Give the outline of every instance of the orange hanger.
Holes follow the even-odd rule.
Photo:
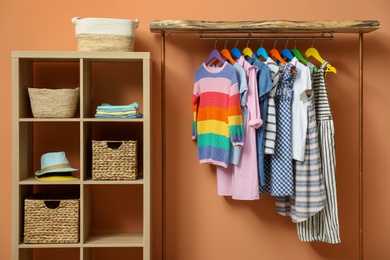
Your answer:
[[[233,66],[235,63],[235,61],[231,55],[229,50],[226,48],[227,40],[227,38],[225,44],[223,51],[222,49],[221,53],[222,57],[226,58]]]
[[[284,65],[286,65],[286,61],[281,57],[279,52],[276,48],[276,44],[278,40],[276,37],[276,40],[274,44],[273,49],[271,49],[269,53],[271,57],[277,60],[283,64]]]
[[[274,44],[274,48],[270,50],[270,56],[275,59],[282,63],[284,65],[288,64],[287,63],[281,56],[279,52],[276,48],[276,46],[277,38]],[[297,71],[293,68],[290,70],[295,73]]]
[[[221,53],[222,57],[226,58],[233,66],[235,64],[235,60],[232,57],[228,49],[227,50],[226,48],[222,50]]]
[[[284,65],[286,65],[286,61],[280,56],[280,54],[278,50],[274,48],[275,49],[271,49],[270,51],[270,55],[271,57],[276,59]]]

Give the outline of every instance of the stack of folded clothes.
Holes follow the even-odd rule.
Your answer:
[[[111,105],[107,103],[102,104],[97,107],[95,117],[98,118],[141,118],[143,114],[139,112],[139,107],[137,102],[127,105]]]

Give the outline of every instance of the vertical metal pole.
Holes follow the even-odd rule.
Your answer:
[[[363,33],[361,30],[359,33],[359,259],[363,260],[363,212],[363,198],[364,200],[363,193]]]
[[[166,139],[165,116],[165,31],[162,31],[161,34],[161,111],[162,133],[162,259],[165,260],[166,258],[166,152]]]

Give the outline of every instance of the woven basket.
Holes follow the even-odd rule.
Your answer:
[[[32,112],[34,117],[39,118],[66,118],[73,117],[75,113],[77,106],[79,98],[79,88],[73,89],[58,89],[36,88],[28,88]]]
[[[80,51],[105,52],[115,51],[122,52],[130,52],[134,51],[135,31],[139,24],[139,20],[131,20],[111,18],[85,18],[81,19],[78,17],[74,17],[71,22],[75,24],[75,32],[78,42],[77,50]]]
[[[138,177],[137,158],[137,141],[100,141],[92,140],[92,180],[134,180]]]
[[[39,195],[34,195],[26,199],[25,200],[24,238],[24,243],[47,244],[79,243],[79,199],[74,198],[68,199],[54,199],[49,196]]]

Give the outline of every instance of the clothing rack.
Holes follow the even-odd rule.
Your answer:
[[[238,39],[234,37],[211,36],[207,37],[203,36],[204,33],[212,33],[218,35],[230,35],[240,33],[249,35],[246,37],[240,37],[247,40],[250,39],[303,39],[307,40],[315,38],[307,34],[322,34],[314,39],[326,39],[325,34],[330,34],[329,39],[333,39],[333,34],[337,33],[358,34],[359,38],[359,144],[359,168],[359,259],[363,259],[363,163],[363,35],[381,28],[378,20],[349,20],[339,21],[335,20],[319,21],[298,21],[276,20],[252,21],[213,21],[191,20],[150,20],[150,31],[153,33],[160,33],[161,37],[161,103],[162,107],[161,111],[162,121],[162,223],[162,259],[166,260],[166,252],[165,248],[166,242],[165,236],[166,232],[165,226],[166,212],[166,175],[165,152],[166,147],[165,104],[165,45],[166,33],[173,34],[171,33],[199,34],[201,40],[212,39]],[[267,35],[263,37],[249,37],[254,33]],[[296,37],[289,37],[284,35],[289,34],[301,35]],[[269,34],[282,36],[269,37]]]

